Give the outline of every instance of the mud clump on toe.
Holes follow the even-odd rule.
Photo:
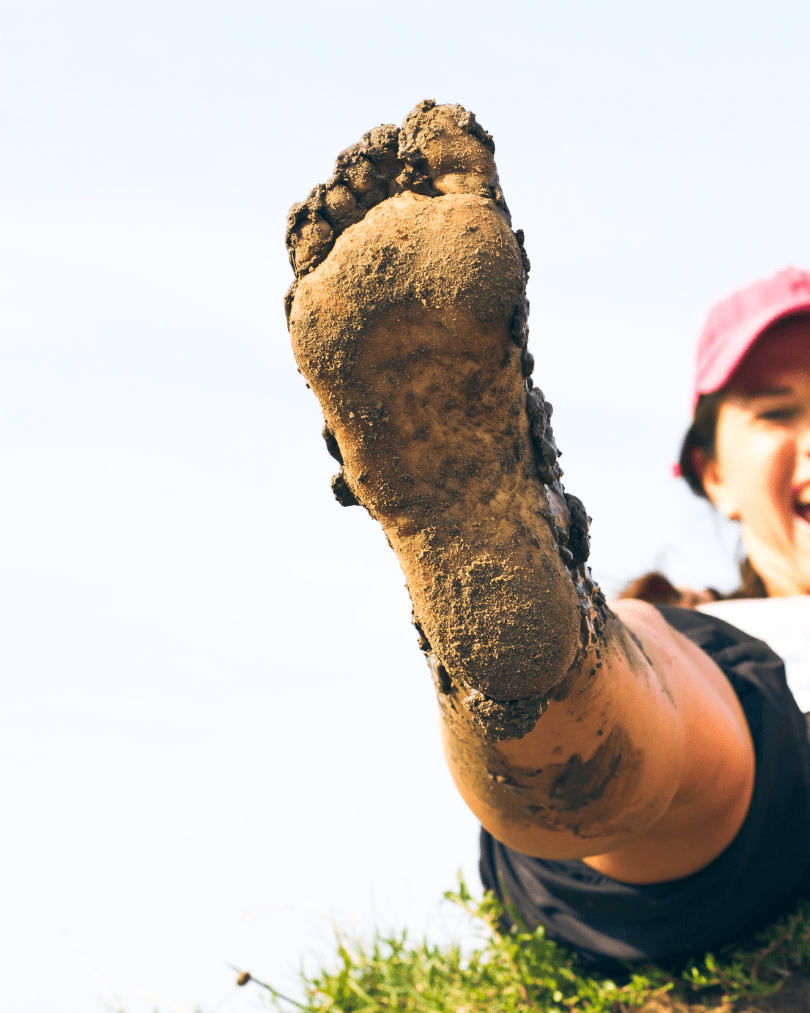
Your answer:
[[[448,680],[464,689],[464,707],[492,738],[517,737],[532,728],[549,694],[598,642],[601,602],[584,565],[588,552],[587,515],[579,500],[564,493],[549,404],[531,381],[534,360],[528,349],[527,259],[521,233],[514,234],[497,177],[492,139],[463,107],[420,103],[399,129],[388,125],[376,128],[339,156],[333,177],[289,213],[287,240],[296,279],[285,302],[296,361],[324,410],[326,447],[341,467],[331,486],[341,505],[362,504],[381,524],[405,574],[422,646]]]
[[[407,116],[401,129],[391,124],[381,125],[366,133],[360,142],[348,148],[338,156],[333,174],[326,184],[315,187],[305,201],[293,205],[288,215],[286,239],[291,264],[297,279],[312,271],[325,260],[340,235],[388,197],[407,192],[433,197],[440,194],[466,192],[492,199],[508,219],[508,212],[497,176],[492,138],[477,123],[474,115],[460,106],[437,106],[433,100],[424,100]],[[287,301],[288,313],[292,298],[291,292]]]

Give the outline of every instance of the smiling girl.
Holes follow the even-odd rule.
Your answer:
[[[810,894],[810,768],[801,671],[789,675],[803,710],[788,685],[777,631],[796,634],[796,621],[773,609],[789,602],[804,608],[810,600],[810,275],[790,269],[733,296],[713,310],[698,348],[695,416],[684,443],[680,469],[694,490],[739,522],[748,557],[743,599],[702,604],[703,612],[627,598],[608,607],[587,566],[589,518],[581,502],[563,488],[549,404],[533,382],[534,358],[529,352],[525,285],[529,267],[520,230],[514,234],[496,172],[492,139],[463,107],[419,103],[402,124],[377,127],[339,156],[333,176],[289,212],[287,242],[296,277],[285,302],[296,361],[324,411],[326,447],[341,466],[331,485],[342,506],[361,504],[381,526],[402,567],[413,604],[413,619],[435,683],[445,757],[460,794],[481,822],[481,870],[484,883],[522,916],[604,968],[629,960],[676,961],[744,936]],[[768,645],[751,634],[746,606],[769,626]],[[736,609],[733,626],[710,612]]]
[[[660,574],[649,574],[630,585],[621,596],[668,604],[693,605],[769,642],[786,664],[788,683],[803,713],[810,712],[810,274],[790,267],[744,289],[718,304],[709,316],[697,348],[692,424],[685,437],[677,470],[697,495],[709,499],[718,511],[739,524],[741,542],[747,554],[741,566],[742,586],[722,601],[716,592],[693,593],[675,588]]]
[[[710,316],[699,346],[694,420],[684,441],[679,469],[695,493],[708,497],[719,511],[740,524],[740,536],[747,555],[743,568],[743,588],[732,599],[701,606],[701,610],[718,616],[768,642],[784,660],[789,684],[803,713],[810,712],[810,392],[810,274],[791,267],[725,300]]]

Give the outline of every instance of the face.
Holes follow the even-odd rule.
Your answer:
[[[740,522],[742,539],[752,565],[764,581],[769,596],[810,594],[810,317],[783,321],[766,332],[753,346],[733,376],[719,410],[714,460],[705,463],[701,473],[707,494],[720,511]]]

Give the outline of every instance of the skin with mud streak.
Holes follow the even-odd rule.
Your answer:
[[[648,655],[640,638],[628,626],[622,625],[616,628],[627,663],[637,672],[646,676],[650,672],[654,673],[662,692],[666,695],[674,708],[676,705],[672,693],[667,683],[665,674],[660,666],[656,667]],[[639,651],[647,666],[640,665]]]
[[[549,740],[542,765],[532,766],[516,762],[501,743],[494,742],[477,730],[463,704],[463,692],[450,680],[439,694],[445,752],[456,782],[485,802],[486,809],[496,810],[502,823],[522,831],[539,828],[556,833],[567,832],[583,842],[631,834],[635,825],[649,823],[650,806],[642,791],[643,749],[637,747],[627,729],[611,714],[609,694],[598,670],[587,666],[572,674],[548,700],[549,714],[563,709],[575,716],[574,720],[590,729],[574,751],[563,741],[556,745]],[[608,630],[609,652],[625,654],[624,634],[619,623],[613,622]],[[647,681],[650,675],[643,658],[634,677]],[[581,854],[586,855],[589,847],[584,843]]]

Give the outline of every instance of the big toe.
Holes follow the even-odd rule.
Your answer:
[[[429,100],[420,103],[409,113],[404,122],[399,136],[399,156],[404,162],[421,163],[420,167],[429,175],[436,190],[440,193],[473,193],[483,196],[493,196],[492,191],[498,184],[494,155],[494,143],[491,137],[477,122],[474,115],[459,105],[437,105]]]

